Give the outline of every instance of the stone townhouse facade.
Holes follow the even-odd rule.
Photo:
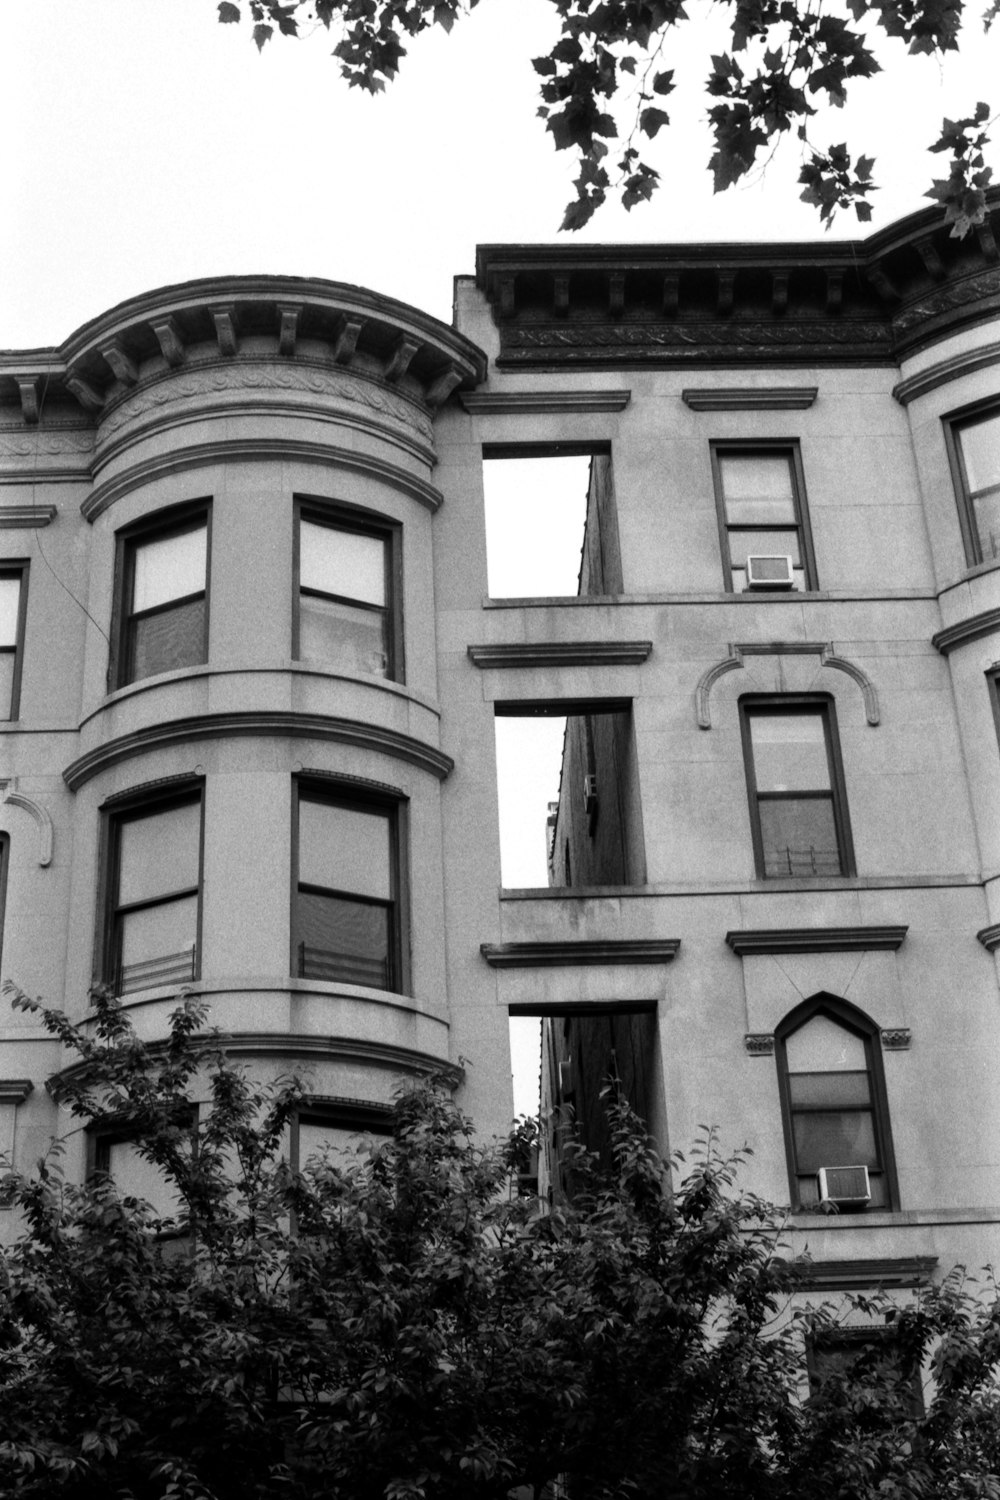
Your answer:
[[[912,1285],[959,1260],[978,1267],[1000,1250],[1000,270],[997,204],[984,227],[959,242],[927,211],[854,243],[480,247],[474,276],[457,277],[454,328],[373,292],[323,281],[233,276],[167,288],[123,303],[51,349],[0,354],[0,767],[4,886],[3,975],[84,1019],[95,982],[118,990],[143,1037],[156,1040],[181,984],[204,996],[232,1052],[266,1074],[302,1071],[312,1093],[294,1151],[324,1132],[382,1128],[393,1091],[408,1077],[454,1068],[462,1102],[485,1133],[504,1130],[511,1113],[507,1015],[543,1015],[543,1102],[569,1103],[599,1146],[598,1087],[613,1065],[664,1147],[688,1147],[705,1123],[753,1151],[750,1185],[792,1209],[789,1236],[815,1257],[819,1285]],[[576,597],[488,598],[483,462],[590,457],[586,536]],[[550,886],[501,888],[493,730],[496,716],[567,716],[561,792],[550,818]],[[0,1015],[0,1149],[25,1165],[67,1124],[45,1082],[65,1061],[29,1016]],[[82,1176],[95,1161],[139,1173],[127,1144],[74,1134],[66,1170]],[[559,1145],[548,1142],[542,1188],[560,1190]]]

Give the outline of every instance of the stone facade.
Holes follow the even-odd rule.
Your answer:
[[[1000,471],[1000,269],[991,225],[957,243],[926,212],[858,245],[482,247],[475,276],[457,280],[455,330],[371,292],[313,280],[230,278],[164,289],[111,310],[54,349],[0,355],[0,587],[10,638],[0,641],[11,709],[0,735],[5,882],[4,975],[84,1020],[93,982],[118,985],[143,1037],[159,1037],[180,979],[206,998],[229,1047],[265,1073],[305,1072],[319,1120],[376,1121],[404,1078],[450,1066],[482,1131],[502,1131],[510,1116],[508,1013],[545,1016],[545,1099],[569,1096],[600,1145],[594,1096],[611,1057],[663,1145],[685,1148],[712,1122],[728,1145],[753,1146],[752,1187],[797,1207],[789,1234],[845,1285],[909,1280],[961,1259],[977,1266],[1000,1253],[1000,751],[1000,569],[990,523]],[[579,596],[511,601],[487,598],[483,455],[590,454],[591,484]],[[493,719],[511,711],[567,714],[570,723],[548,889],[500,889]],[[67,1123],[43,1083],[64,1060],[21,1014],[0,1018],[0,1149],[28,1164]],[[871,1202],[819,1214],[810,1153],[850,1141],[870,1170]],[[759,583],[747,558],[789,559],[784,578]],[[75,1135],[66,1169],[83,1174],[90,1146]],[[542,1181],[558,1189],[558,1153],[549,1153]]]

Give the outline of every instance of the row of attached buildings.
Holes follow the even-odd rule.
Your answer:
[[[320,280],[223,276],[129,299],[49,349],[0,353],[0,800],[4,976],[85,1021],[94,984],[113,986],[145,1039],[160,1038],[181,985],[205,997],[231,1051],[268,1075],[299,1071],[312,1091],[292,1151],[339,1132],[381,1128],[399,1083],[450,1066],[482,1131],[503,1132],[511,1115],[508,1016],[543,1016],[543,1104],[572,1107],[589,1141],[602,1148],[599,1088],[614,1071],[665,1148],[688,1147],[706,1123],[753,1149],[751,1187],[791,1207],[790,1242],[810,1248],[819,1285],[911,1287],[960,1260],[976,1267],[1000,1252],[1000,264],[998,204],[981,228],[956,241],[929,211],[854,243],[480,247],[474,275],[456,278],[454,327],[368,290]],[[590,457],[586,531],[577,596],[490,599],[487,588],[483,463]],[[494,740],[496,716],[567,718],[560,796],[550,818],[548,887],[501,887]],[[49,1081],[68,1061],[29,1014],[0,1014],[0,1153],[27,1167],[68,1124]],[[101,1140],[71,1135],[66,1170],[80,1179],[98,1161],[155,1196],[127,1139]],[[542,1193],[564,1187],[557,1135],[539,1163]]]

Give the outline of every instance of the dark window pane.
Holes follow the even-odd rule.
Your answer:
[[[300,600],[299,633],[299,659],[321,661],[338,666],[347,671],[385,676],[389,669],[386,613],[381,610],[368,609],[335,600],[302,593]]]
[[[169,606],[156,613],[131,622],[131,680],[136,681],[155,674],[197,665],[206,661],[206,602],[204,596],[175,606]]]
[[[843,1071],[801,1074],[789,1074],[789,1080],[791,1103],[796,1106],[829,1107],[868,1106],[872,1100],[868,1072]]]
[[[878,1158],[872,1114],[865,1111],[835,1113],[831,1112],[794,1113],[792,1122],[797,1165],[800,1172],[815,1172],[821,1167],[857,1165],[878,1165]]]
[[[354,901],[345,898],[300,890],[298,900],[299,974],[306,977],[370,986],[386,989],[391,987],[389,955],[389,909],[385,906]]]
[[[832,799],[825,797],[799,798],[759,799],[759,813],[764,859],[764,874],[769,877],[841,874],[842,868]]]

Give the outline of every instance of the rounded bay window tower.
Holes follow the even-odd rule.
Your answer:
[[[246,277],[202,281],[136,298],[85,326],[60,349],[17,356],[23,368],[3,374],[7,451],[29,503],[6,511],[25,553],[16,598],[31,611],[20,703],[9,717],[37,733],[7,742],[21,758],[6,768],[10,820],[20,818],[11,858],[27,875],[11,886],[4,974],[83,1020],[95,984],[119,994],[144,1039],[160,1038],[181,987],[204,997],[229,1049],[271,1076],[296,1071],[332,1124],[378,1118],[402,1080],[453,1066],[444,960],[442,786],[453,765],[443,746],[438,701],[431,526],[442,497],[433,482],[435,412],[454,390],[482,380],[486,358],[467,339],[411,308],[353,287],[292,278]],[[54,1127],[51,1103],[37,1086],[18,1123],[43,1146]],[[39,1081],[41,1036],[21,1028],[18,1071]]]

